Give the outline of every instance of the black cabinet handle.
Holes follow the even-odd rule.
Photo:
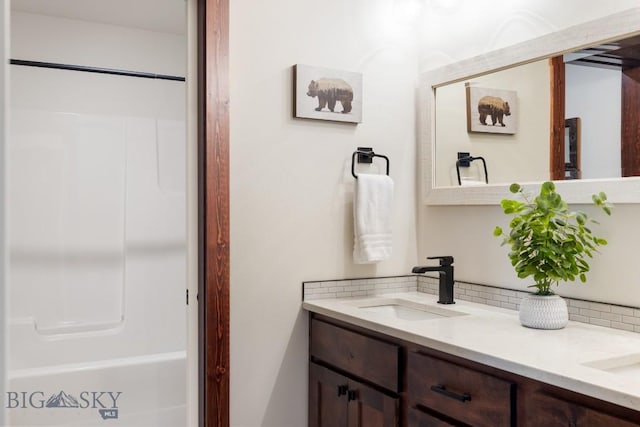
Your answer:
[[[347,394],[348,388],[348,386],[346,385],[339,385],[337,388],[338,396],[341,396]]]
[[[348,393],[348,401],[352,401],[357,399],[357,394],[356,390],[349,390]]]
[[[469,393],[460,394],[447,390],[445,386],[439,384],[437,385],[432,385],[431,390],[435,392],[450,398],[457,400],[461,402],[471,401],[471,397]]]

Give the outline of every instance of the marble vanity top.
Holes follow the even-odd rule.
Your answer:
[[[304,309],[454,355],[640,411],[640,334],[570,321],[563,330],[540,330],[525,328],[520,325],[516,311],[459,300],[453,305],[436,304],[437,296],[419,292],[404,292],[379,296],[318,299],[303,302]],[[403,319],[387,311],[362,308],[390,304],[394,301],[412,309],[410,305],[441,308],[448,311],[425,319],[408,317]]]

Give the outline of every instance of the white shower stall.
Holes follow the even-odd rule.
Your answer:
[[[70,2],[12,1],[10,58],[30,64],[9,66],[8,138],[6,146],[7,273],[6,354],[5,415],[9,426],[186,426],[186,385],[187,326],[186,281],[186,82],[177,78],[186,76],[187,44],[185,31],[126,25],[104,17],[76,16]],[[98,69],[134,71],[132,75],[94,72]],[[75,65],[79,70],[61,69],[51,64]],[[176,10],[185,9],[185,1],[174,0]],[[67,5],[63,11],[53,8],[54,3]],[[151,73],[159,76],[136,76],[135,73]]]

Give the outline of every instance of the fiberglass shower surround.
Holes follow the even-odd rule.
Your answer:
[[[121,390],[118,419],[112,425],[179,425],[185,422],[186,313],[184,299],[186,270],[185,223],[185,89],[184,78],[45,63],[23,63],[16,61],[11,69],[11,128],[8,146],[9,210],[9,238],[8,390],[42,390],[47,396],[62,390],[77,397],[81,390]],[[71,419],[69,411],[23,410],[8,410],[11,425],[96,425],[101,419],[95,411],[78,411]],[[154,393],[147,390],[163,390],[162,400]]]

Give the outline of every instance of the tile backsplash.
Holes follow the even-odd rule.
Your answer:
[[[406,292],[422,292],[432,294],[438,294],[438,278],[420,275],[403,276],[325,281],[313,281],[303,282],[303,300],[380,295],[387,293]],[[563,297],[568,302],[569,320],[640,333],[640,308]],[[465,282],[456,281],[454,289],[454,298],[518,311],[521,300],[527,292]]]
[[[418,282],[415,276],[401,276],[378,278],[328,281],[303,282],[303,300],[334,298],[345,297],[378,295],[386,293],[405,292],[409,291],[413,292],[417,291]]]

